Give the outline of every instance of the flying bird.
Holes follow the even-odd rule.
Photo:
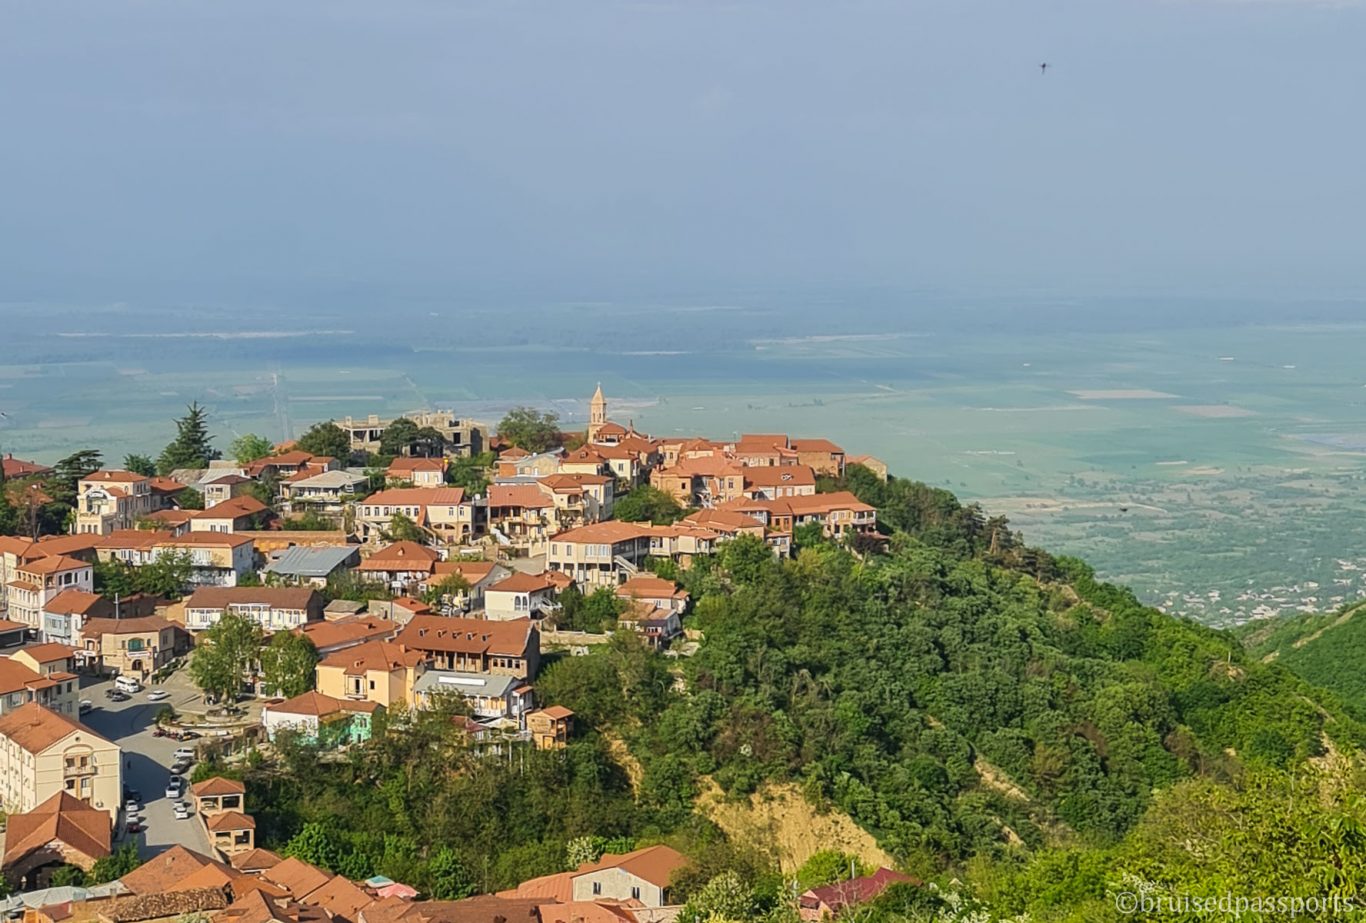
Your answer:
[[[1048,67],[1048,63],[1045,62],[1040,64],[1041,75],[1046,75],[1046,71]]]

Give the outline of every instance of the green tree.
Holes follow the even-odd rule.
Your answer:
[[[490,480],[490,471],[496,462],[496,456],[491,452],[484,452],[477,455],[455,458],[448,465],[446,479],[450,484],[464,488],[469,494],[482,494],[487,490]]]
[[[86,873],[76,865],[62,864],[52,871],[49,880],[50,887],[80,887],[86,883]]]
[[[392,517],[384,534],[387,540],[394,542],[403,541],[411,541],[421,543],[426,542],[427,534],[410,518],[401,513],[395,512]]]
[[[320,823],[308,822],[285,845],[281,852],[287,857],[293,857],[331,872],[340,868],[343,862],[343,852],[338,842],[328,827]]]
[[[313,689],[315,668],[319,659],[316,647],[309,638],[290,632],[276,632],[262,651],[260,660],[264,687],[267,694],[290,698],[300,695]]]
[[[857,856],[837,850],[821,850],[812,854],[797,872],[795,878],[802,891],[872,873],[874,869],[867,867]]]
[[[595,632],[609,631],[615,628],[618,618],[626,609],[625,601],[618,599],[612,589],[607,587],[599,587],[586,597],[576,591],[562,593],[560,601],[563,607],[556,622],[568,630]]]
[[[256,480],[244,486],[246,495],[251,496],[273,510],[280,497],[279,482],[278,477],[273,470],[269,469]]]
[[[496,431],[499,436],[516,446],[533,453],[546,451],[559,445],[560,439],[557,414],[553,412],[540,412],[531,407],[519,406],[511,409],[499,423]]]
[[[395,457],[409,454],[414,442],[418,439],[419,428],[411,419],[404,417],[399,417],[387,425],[384,429],[380,439],[379,450],[381,454]]]
[[[123,461],[123,468],[130,472],[148,477],[154,476],[156,472],[155,461],[149,456],[141,454],[127,454]]]
[[[752,888],[734,870],[727,870],[713,878],[694,895],[690,898],[680,914],[682,920],[696,920],[747,921],[757,918],[759,908]]]
[[[157,461],[158,472],[165,476],[178,469],[198,469],[207,468],[210,461],[219,457],[219,453],[212,447],[207,427],[207,413],[196,401],[187,407],[187,414],[176,421],[177,435],[165,448]]]
[[[231,444],[229,450],[235,461],[242,466],[271,455],[274,451],[273,444],[265,437],[252,433],[246,433],[236,438]]]
[[[467,897],[475,893],[476,887],[469,873],[455,851],[447,847],[440,847],[426,864],[424,876],[427,890],[431,898],[438,900],[456,900]]]
[[[639,485],[615,500],[613,508],[614,517],[623,521],[638,522],[648,521],[658,525],[666,525],[671,524],[682,518],[686,512],[670,494],[649,485]]]
[[[251,619],[226,611],[214,626],[200,636],[189,664],[189,676],[205,694],[222,702],[233,703],[242,690],[247,672],[260,656],[262,633],[258,625]]]
[[[188,551],[174,551],[161,553],[156,559],[133,570],[133,581],[137,591],[164,598],[178,598],[188,586],[193,570],[193,559]]]
[[[136,843],[128,842],[114,851],[109,855],[96,860],[86,877],[86,884],[101,884],[121,878],[141,865],[142,861],[138,853]]]
[[[296,440],[297,449],[315,456],[332,457],[348,461],[352,453],[349,434],[331,421],[315,423]]]
[[[420,457],[436,458],[444,456],[447,443],[445,437],[435,428],[429,426],[419,428],[409,446],[409,454]]]
[[[182,510],[203,510],[205,503],[203,495],[200,491],[194,488],[187,487],[176,495],[176,504]]]
[[[57,461],[53,467],[53,472],[45,479],[45,487],[54,502],[74,507],[77,494],[78,482],[83,478],[101,469],[103,463],[102,455],[98,450],[86,449],[80,450]]]
[[[429,583],[422,595],[422,601],[431,605],[440,604],[448,598],[461,597],[469,591],[471,585],[463,576],[457,573],[451,573],[438,582]]]

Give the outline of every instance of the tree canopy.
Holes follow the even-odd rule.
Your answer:
[[[276,632],[261,652],[260,661],[262,673],[262,682],[265,694],[291,698],[314,689],[315,670],[319,657],[316,647],[308,637],[290,632]]]
[[[271,455],[274,450],[273,444],[265,437],[252,433],[245,433],[233,440],[229,449],[232,457],[239,464],[245,465]]]
[[[686,512],[671,495],[650,485],[639,485],[616,499],[613,506],[613,516],[617,519],[630,522],[641,522],[646,521],[659,525],[671,524],[682,518]]]
[[[556,412],[543,412],[527,406],[519,406],[511,409],[498,424],[496,432],[501,437],[516,446],[533,453],[546,451],[561,444],[558,424],[559,418]]]
[[[208,696],[222,702],[233,703],[246,685],[248,671],[261,653],[262,631],[252,619],[225,611],[216,624],[198,638],[194,653],[190,660],[189,671],[192,681]]]
[[[315,423],[296,440],[296,448],[315,456],[332,457],[344,460],[349,459],[352,453],[350,438],[347,432],[331,421]]]
[[[176,421],[177,436],[166,447],[157,460],[157,472],[165,476],[178,469],[196,469],[207,468],[210,461],[220,457],[220,453],[212,447],[212,438],[208,432],[206,410],[194,401],[187,409],[187,414]]]

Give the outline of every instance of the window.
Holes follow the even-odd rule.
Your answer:
[[[592,884],[592,891],[593,895],[601,895],[602,891],[601,882],[595,880]]]
[[[631,895],[632,899],[639,900],[640,898],[640,887],[631,887]]]

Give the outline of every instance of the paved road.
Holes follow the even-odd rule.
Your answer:
[[[124,785],[140,791],[143,801],[142,818],[148,829],[137,836],[140,853],[145,857],[153,856],[178,843],[203,854],[209,854],[208,842],[200,826],[195,820],[178,820],[174,817],[171,800],[164,796],[174,752],[178,747],[194,745],[152,736],[155,716],[167,703],[177,707],[189,701],[191,694],[183,691],[162,702],[148,702],[146,689],[123,702],[110,701],[103,693],[112,686],[112,679],[92,683],[88,680],[81,692],[82,698],[91,700],[95,709],[81,717],[82,721],[98,733],[119,744],[123,751],[124,765]],[[121,838],[117,842],[120,846],[125,840]]]

